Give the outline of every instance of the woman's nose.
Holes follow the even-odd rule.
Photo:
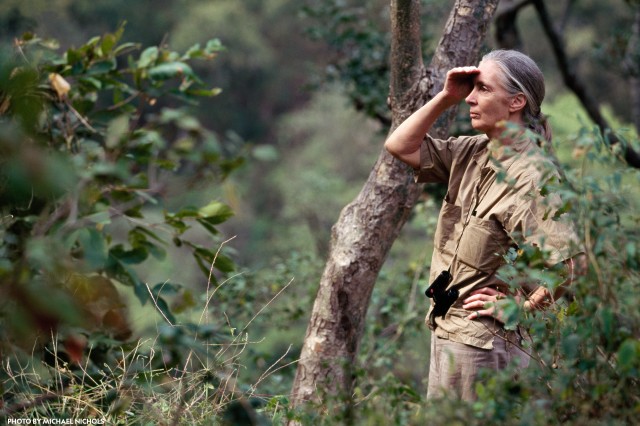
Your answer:
[[[475,104],[476,94],[475,95],[475,90],[474,88],[465,99],[465,102],[470,105]]]

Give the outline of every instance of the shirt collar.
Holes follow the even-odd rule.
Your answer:
[[[533,139],[523,136],[518,138],[509,145],[504,145],[498,140],[487,140],[487,145],[472,157],[477,164],[481,165],[482,169],[489,168],[496,172],[505,171],[512,165],[514,161],[524,153],[528,151],[533,144]]]

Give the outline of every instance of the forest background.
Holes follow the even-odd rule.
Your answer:
[[[135,272],[112,272],[120,305],[102,305],[105,294],[96,294],[94,308],[117,314],[116,330],[92,328],[62,311],[88,301],[74,300],[51,309],[49,319],[61,334],[42,337],[42,324],[19,311],[36,305],[4,286],[3,325],[3,416],[100,417],[122,423],[176,421],[185,415],[185,424],[213,421],[236,423],[282,422],[292,418],[318,423],[318,418],[295,411],[288,399],[309,316],[331,240],[331,229],[343,207],[357,195],[380,152],[390,121],[387,100],[389,84],[389,6],[387,1],[354,2],[337,0],[306,3],[288,0],[139,1],[5,0],[0,7],[4,59],[28,44],[22,34],[31,32],[58,53],[88,45],[93,37],[117,33],[117,43],[140,43],[130,49],[136,58],[153,46],[183,53],[199,42],[204,48],[190,58],[212,60],[191,63],[196,83],[215,88],[196,102],[181,108],[181,98],[160,98],[144,107],[171,125],[176,145],[187,140],[179,132],[197,132],[203,140],[177,147],[173,155],[195,161],[197,168],[174,168],[155,204],[135,206],[137,215],[169,225],[182,242],[156,248],[155,235],[138,230],[132,235],[130,219],[91,222],[96,229],[111,229],[106,246],[122,239],[131,245],[108,250],[108,258],[120,256]],[[428,333],[422,322],[428,306],[424,297],[438,197],[423,197],[396,242],[374,287],[359,353],[355,393],[356,413],[326,408],[342,401],[324,400],[323,422],[390,420],[397,424],[413,424],[429,411],[423,408],[428,361]],[[562,33],[572,65],[614,130],[638,149],[630,72],[622,60],[633,37],[637,4],[623,1],[570,0],[546,5]],[[592,130],[592,121],[564,80],[534,8],[522,8],[517,21],[523,49],[539,63],[547,79],[548,94],[543,111],[550,116],[559,159],[570,166],[583,166],[584,134]],[[422,0],[424,59],[433,54],[453,1]],[[637,176],[624,171],[626,166],[618,163],[592,166],[597,176],[621,169],[618,194],[629,202],[624,208],[637,212]],[[15,234],[11,197],[3,195],[3,286],[16,270],[7,236]],[[637,379],[639,347],[637,339],[623,348],[632,355],[625,368]],[[637,244],[620,246],[632,268],[637,270]],[[126,354],[131,364],[140,363],[139,369],[125,370],[117,361],[123,340]],[[85,252],[96,245],[92,232],[73,241]],[[468,132],[463,106],[453,132]],[[484,49],[495,47],[498,31],[493,24]],[[105,132],[122,138],[115,116]],[[60,295],[36,289],[56,304]],[[203,149],[196,160],[193,152],[214,145],[215,156]],[[621,221],[633,228],[637,219],[630,215]],[[39,245],[39,256],[57,255]],[[43,346],[42,350],[26,343],[31,338]],[[155,351],[161,356],[158,364],[152,363]],[[475,408],[475,416],[492,410]],[[80,365],[81,375],[70,366]]]

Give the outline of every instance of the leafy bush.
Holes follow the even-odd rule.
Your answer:
[[[232,332],[221,317],[211,315],[212,297],[235,267],[217,227],[234,213],[227,205],[215,199],[203,205],[173,207],[187,190],[218,184],[243,162],[239,152],[231,152],[216,135],[202,126],[189,111],[199,98],[218,95],[220,89],[210,88],[193,72],[190,62],[214,59],[223,48],[216,39],[178,54],[164,45],[142,49],[137,44],[120,42],[124,30],[121,26],[116,32],[93,38],[83,45],[58,54],[56,42],[27,34],[17,41],[14,50],[4,49],[0,57],[0,253],[0,285],[4,296],[0,302],[1,418],[24,416],[58,418],[102,418],[112,422],[157,423],[171,415],[190,424],[225,415],[254,415],[239,394],[231,364],[247,343],[246,334]],[[153,266],[178,249],[190,253],[206,279],[207,289],[195,297],[189,286],[171,282],[148,284]],[[164,322],[154,337],[138,339],[128,318],[128,308],[122,290],[129,288],[141,305],[152,305]],[[188,276],[189,263],[183,259],[184,275]],[[202,309],[199,318],[189,307]]]

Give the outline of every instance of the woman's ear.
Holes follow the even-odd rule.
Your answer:
[[[509,111],[512,113],[516,112],[524,108],[526,104],[526,98],[524,94],[520,93],[511,98],[509,105]]]

